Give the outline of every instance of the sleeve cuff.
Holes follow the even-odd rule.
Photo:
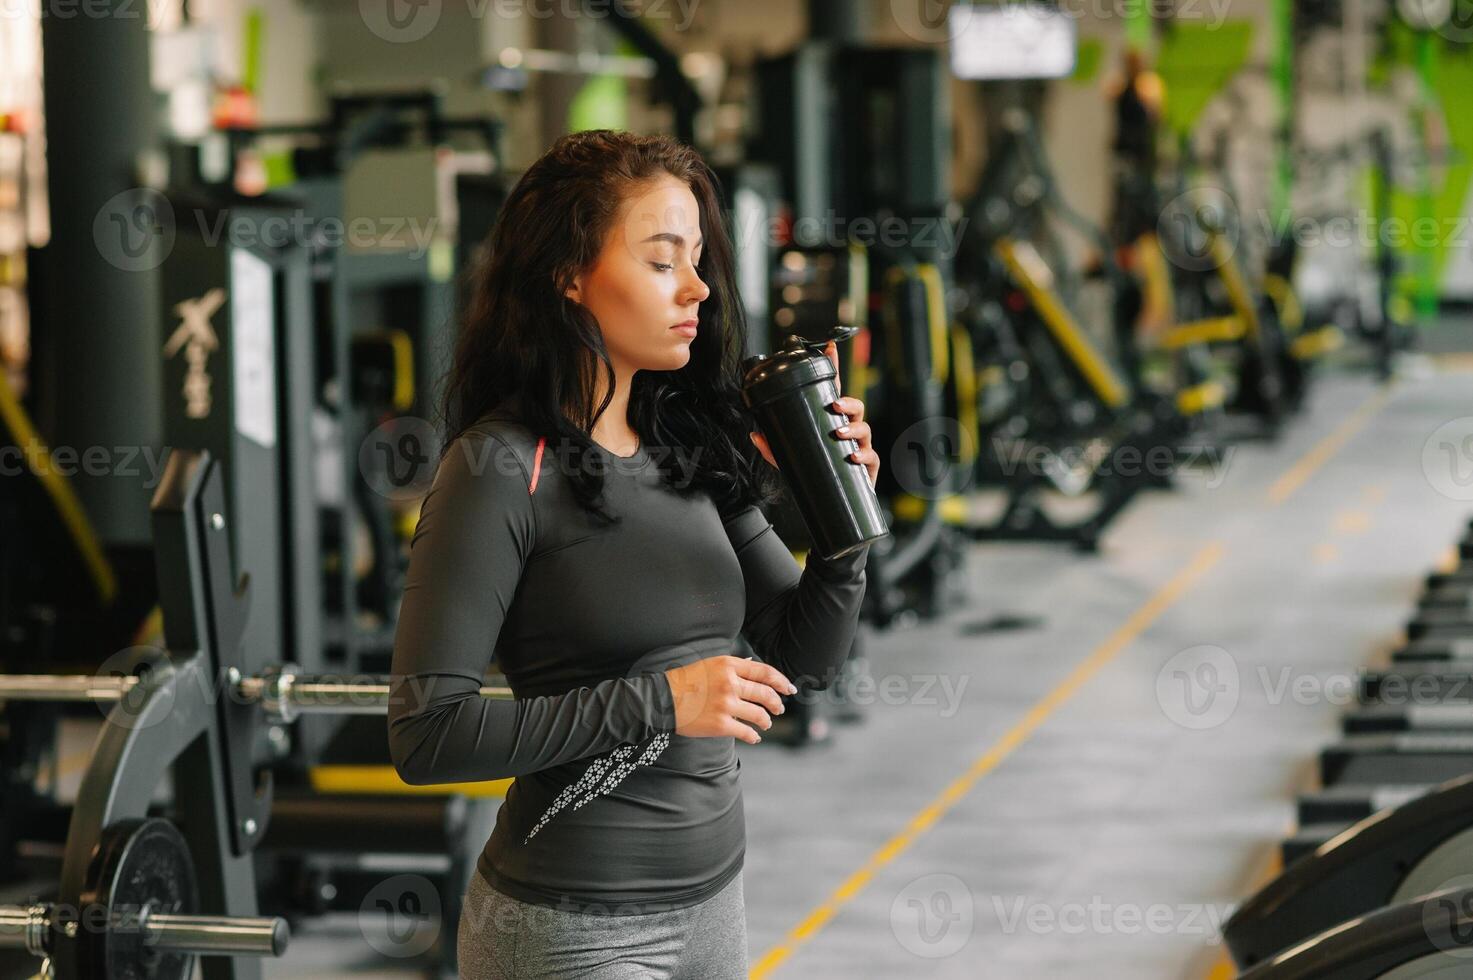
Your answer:
[[[812,566],[826,579],[854,580],[864,574],[871,545],[867,544],[850,553],[831,560],[825,559],[811,551],[805,562],[805,568]]]
[[[649,707],[649,713],[651,732],[674,732],[677,726],[673,695],[666,673],[662,671],[646,675],[641,679],[646,688],[646,703]]]

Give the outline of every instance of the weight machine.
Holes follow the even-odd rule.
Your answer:
[[[978,441],[976,482],[1003,491],[1006,505],[997,521],[968,523],[974,538],[1064,540],[1092,550],[1106,526],[1140,490],[1168,486],[1185,426],[1175,404],[1146,390],[1135,373],[1122,373],[1076,316],[1060,276],[1068,267],[1049,221],[1055,216],[1078,229],[1098,248],[1111,291],[1117,347],[1129,357],[1133,338],[1120,326],[1121,294],[1130,287],[1100,232],[1069,207],[1058,191],[1034,123],[1028,81],[989,82],[989,92],[999,109],[993,145],[976,193],[965,209],[969,222],[961,239],[956,269],[967,299],[963,317],[982,383],[977,397]],[[1073,518],[1055,518],[1045,503],[1050,496],[1093,500]],[[1118,465],[1129,457],[1136,465]]]
[[[0,907],[0,948],[21,949],[44,959],[40,976],[46,980],[128,980],[144,976],[188,980],[200,955],[206,980],[239,980],[260,976],[259,957],[283,955],[291,932],[284,918],[258,916],[253,850],[270,841],[276,786],[269,767],[273,756],[262,730],[304,715],[359,715],[381,722],[390,698],[388,679],[308,674],[276,658],[255,666],[247,657],[247,626],[256,594],[248,576],[234,576],[222,467],[208,452],[174,450],[151,506],[167,652],[143,648],[108,665],[110,673],[93,675],[0,674],[0,702],[7,708],[31,702],[88,703],[110,708],[71,816],[60,880],[53,894],[38,894],[26,903]],[[153,795],[168,773],[177,789],[161,815],[153,813]],[[453,882],[440,901],[446,916],[456,913],[460,894]],[[482,696],[510,698],[509,688],[483,687]]]

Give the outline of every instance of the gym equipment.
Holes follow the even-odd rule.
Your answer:
[[[1004,104],[1000,132],[975,196],[966,209],[970,219],[956,265],[968,299],[964,317],[983,383],[978,418],[977,480],[980,485],[1002,489],[1006,498],[1002,516],[993,523],[966,523],[973,538],[1065,540],[1092,550],[1103,530],[1141,489],[1168,485],[1183,427],[1173,405],[1140,390],[1135,381],[1121,375],[1073,316],[1055,272],[1063,263],[1046,261],[1032,239],[1048,240],[1047,215],[1063,216],[1099,242],[1099,235],[1062,202],[1020,90],[998,86],[998,96]],[[1044,502],[1049,495],[1095,500],[1084,516],[1054,518]],[[1041,457],[1043,465],[1019,463]]]
[[[289,923],[334,911],[357,913],[384,899],[386,878],[410,866],[439,896],[439,918],[442,932],[457,918],[479,854],[493,827],[499,800],[510,780],[457,785],[452,795],[443,791],[406,796],[392,788],[399,781],[390,766],[383,776],[384,792],[364,792],[364,766],[317,768],[311,788],[279,787],[273,802],[272,817],[257,853],[256,869],[263,906],[279,910]],[[333,793],[331,775],[341,773],[354,789],[352,796]],[[455,960],[447,951],[440,958],[440,970],[453,975]],[[401,894],[404,901],[425,900],[421,885]],[[379,864],[371,855],[392,854],[393,865]],[[372,720],[380,730],[385,725],[381,716]],[[435,911],[421,904],[423,914]]]
[[[390,693],[387,681],[303,675],[289,665],[246,675],[239,664],[247,609],[253,597],[248,579],[232,579],[222,473],[208,452],[171,451],[154,503],[156,550],[168,654],[145,649],[126,659],[122,676],[0,675],[0,702],[90,702],[112,706],[72,813],[56,907],[86,909],[99,894],[104,908],[146,897],[179,918],[149,919],[140,940],[98,938],[97,930],[69,930],[34,908],[28,908],[26,948],[49,955],[58,978],[145,975],[124,970],[131,959],[152,955],[144,946],[179,954],[280,955],[286,935],[282,919],[254,917],[257,899],[252,858],[269,824],[287,819],[276,835],[287,849],[310,836],[303,827],[329,817],[321,807],[301,812],[273,807],[275,783],[258,750],[260,727],[267,722],[287,723],[304,714],[385,714]],[[153,792],[172,765],[176,784],[192,791],[175,794],[173,821],[146,819]],[[394,814],[446,804],[391,800],[371,830],[394,829]],[[211,924],[191,917],[198,906],[222,908],[224,918]],[[224,977],[260,976],[248,963],[232,963]],[[104,973],[96,966],[99,947],[119,965]],[[485,687],[483,697],[511,697],[509,688]],[[186,841],[192,865],[175,857]],[[116,862],[99,864],[96,856],[117,853]]]
[[[1341,805],[1327,808],[1356,818],[1367,804],[1367,793],[1349,788],[1387,783],[1411,787],[1414,791],[1473,770],[1473,660],[1464,649],[1473,633],[1458,604],[1428,605],[1424,598],[1419,615],[1408,626],[1409,645],[1394,654],[1390,667],[1362,671],[1358,681],[1359,708],[1347,714],[1342,724],[1347,738],[1322,754],[1322,776],[1327,786],[1338,781],[1347,785],[1337,788]],[[1301,800],[1301,832],[1286,845],[1286,858],[1322,841],[1326,832],[1338,830],[1333,821],[1310,819],[1305,812],[1320,809],[1314,801]],[[1455,591],[1444,577],[1430,588]]]
[[[74,668],[77,651],[103,645],[113,650],[125,644],[153,597],[135,564],[138,549],[109,549],[88,516],[62,467],[50,465],[51,449],[40,436],[4,372],[0,370],[0,446],[18,451],[26,470],[0,479],[0,596],[0,670],[22,662],[37,670]],[[42,705],[13,705],[2,715],[7,737],[0,741],[0,872],[0,882],[17,875],[15,844],[26,815],[41,810],[43,802],[30,775],[40,770],[57,712]]]
[[[1239,967],[1248,968],[1314,934],[1386,906],[1418,898],[1462,876],[1473,874],[1473,776],[1457,779],[1399,807],[1367,817],[1302,859],[1287,866],[1285,871],[1237,909],[1224,926],[1223,935]]]
[[[1342,184],[1358,178],[1362,168],[1372,182],[1366,217],[1375,239],[1367,249],[1360,240],[1337,244],[1327,240],[1311,250],[1300,249],[1292,236],[1287,236],[1282,273],[1291,281],[1305,322],[1332,324],[1341,336],[1355,336],[1368,346],[1376,372],[1383,379],[1390,377],[1395,355],[1410,346],[1413,336],[1410,326],[1398,319],[1394,292],[1401,262],[1383,227],[1391,216],[1391,194],[1396,165],[1389,131],[1382,125],[1325,151],[1295,150],[1295,169],[1306,191],[1330,185],[1335,168],[1350,169]],[[1299,215],[1313,217],[1322,227],[1333,228],[1338,220],[1349,230],[1360,220],[1358,215],[1323,206]],[[1321,330],[1293,341],[1302,348],[1333,337]]]
[[[274,722],[291,722],[301,715],[315,713],[384,715],[387,711],[390,686],[388,680],[344,681],[327,676],[299,675],[290,665],[271,668],[259,676],[241,676],[237,667],[225,671],[232,700],[244,705],[260,705],[264,719]],[[142,681],[137,675],[107,677],[54,675],[9,675],[0,675],[0,701],[87,701],[110,703],[129,700]],[[511,698],[509,687],[482,686],[482,697]]]
[[[1239,980],[1443,980],[1466,976],[1473,937],[1473,888],[1449,888],[1410,902],[1386,908],[1336,926],[1239,975]]]
[[[151,977],[187,980],[193,976],[194,956],[281,956],[290,940],[286,921],[271,917],[197,915],[199,892],[189,847],[182,834],[167,820],[152,818],[119,821],[104,830],[84,887],[87,903],[68,915],[47,902],[24,906],[0,906],[0,946],[23,949],[44,959],[39,976],[48,980],[56,976],[50,957],[58,934],[75,941],[81,976],[118,980]]]
[[[1375,813],[1399,806],[1435,788],[1432,784],[1384,785],[1365,786],[1352,784],[1328,788],[1299,795],[1297,799],[1297,819],[1301,827],[1312,827],[1316,825],[1332,826],[1343,829]],[[1286,848],[1286,864],[1292,862]],[[1334,834],[1320,837],[1319,843]]]
[[[158,579],[171,658],[142,651],[124,666],[137,677],[130,699],[112,705],[72,812],[55,907],[78,910],[97,907],[99,893],[125,903],[158,895],[170,913],[194,910],[182,872],[174,890],[131,880],[125,873],[137,860],[164,876],[173,851],[166,831],[132,822],[145,819],[153,792],[171,766],[178,784],[191,787],[174,799],[175,821],[185,832],[198,874],[198,904],[232,920],[253,920],[257,901],[248,857],[269,814],[271,782],[255,783],[247,706],[212,697],[212,678],[224,678],[243,633],[244,603],[229,578],[223,488],[218,469],[207,456],[173,452],[152,503]],[[71,928],[30,910],[28,948],[43,951],[60,979],[150,975],[127,969],[129,958],[147,955],[139,944],[100,942],[93,929]],[[161,931],[181,954],[210,945],[194,934],[199,923],[188,919]],[[260,975],[258,963],[232,960],[209,971],[212,976],[239,978]],[[278,950],[285,936],[274,922],[269,927],[270,948]],[[117,866],[98,868],[99,856],[114,853]],[[103,973],[98,954],[117,957]],[[243,927],[259,936],[267,930],[258,922]]]
[[[1227,409],[1257,418],[1268,436],[1274,435],[1303,397],[1302,375],[1288,355],[1278,312],[1269,297],[1253,292],[1236,248],[1229,241],[1228,215],[1222,213],[1219,203],[1183,185],[1161,225],[1167,254],[1194,258],[1171,262],[1174,308],[1188,323],[1167,333],[1162,344],[1169,349],[1203,346],[1212,352],[1213,360],[1224,360],[1233,385]],[[1222,370],[1198,360],[1185,361],[1193,383],[1205,383]]]
[[[1244,976],[1377,976],[1400,963],[1426,959],[1385,976],[1465,975],[1466,941],[1448,945],[1438,938],[1443,927],[1432,913],[1420,924],[1423,938],[1434,937],[1437,948],[1417,952],[1414,934],[1377,935],[1370,928],[1400,929],[1419,902],[1426,911],[1429,895],[1473,876],[1473,704],[1473,664],[1447,658],[1447,641],[1468,637],[1468,627],[1454,621],[1428,626],[1428,632],[1446,634],[1434,642],[1424,638],[1395,655],[1391,668],[1364,671],[1358,680],[1360,707],[1344,717],[1345,738],[1320,753],[1321,789],[1298,798],[1299,830],[1282,845],[1284,872],[1238,908],[1224,927],[1224,936]],[[1462,571],[1429,577],[1430,588],[1452,590]],[[1377,965],[1374,972],[1322,972],[1346,967],[1353,960]]]
[[[1473,769],[1473,732],[1462,733],[1452,732],[1442,733],[1410,732],[1403,734],[1373,734],[1349,736],[1336,745],[1326,748],[1321,754],[1321,778],[1325,785],[1347,782],[1367,783],[1404,782],[1438,783]]]
[[[1197,155],[1190,135],[1182,134],[1169,204],[1159,225],[1166,253],[1171,256],[1176,308],[1188,319],[1201,321],[1210,316],[1221,317],[1220,326],[1198,337],[1179,338],[1210,344],[1214,360],[1222,361],[1236,384],[1228,408],[1257,420],[1264,435],[1273,436],[1304,400],[1312,363],[1340,345],[1340,330],[1332,324],[1304,330],[1304,316],[1292,287],[1296,257],[1292,235],[1285,234],[1277,247],[1263,247],[1241,218],[1231,176],[1230,137],[1250,127],[1246,97],[1238,88],[1230,87],[1222,94],[1232,116],[1215,134],[1209,154]],[[1276,171],[1274,216],[1286,221],[1287,202],[1282,199],[1285,170]],[[1272,133],[1282,151],[1287,152],[1291,133],[1287,123]],[[1194,182],[1195,175],[1210,172],[1213,189]]]

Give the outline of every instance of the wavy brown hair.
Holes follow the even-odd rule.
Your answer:
[[[577,274],[593,267],[627,197],[666,173],[689,186],[698,204],[704,248],[697,270],[711,292],[698,311],[699,328],[686,366],[674,371],[639,371],[633,376],[628,419],[645,447],[661,447],[663,480],[685,496],[705,489],[725,516],[751,503],[771,503],[779,493],[776,473],[759,455],[748,434],[755,428],[740,398],[741,361],[746,352],[747,325],[735,282],[733,252],[716,176],[695,150],[669,137],[596,129],[563,136],[526,171],[510,193],[490,234],[484,256],[471,272],[471,301],[454,352],[441,407],[442,457],[455,439],[487,412],[512,397],[519,420],[538,436],[567,439],[587,462],[599,460],[589,433],[612,399],[614,371],[596,319],[584,306],[564,296]],[[618,521],[603,508],[603,474],[600,463],[569,468],[575,496],[586,510],[606,521]],[[605,373],[606,394],[594,405],[597,371]]]

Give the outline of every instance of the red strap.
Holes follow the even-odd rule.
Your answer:
[[[543,436],[538,442],[534,463],[534,467],[529,488],[529,495],[534,494],[540,475],[540,468],[546,439]]]

